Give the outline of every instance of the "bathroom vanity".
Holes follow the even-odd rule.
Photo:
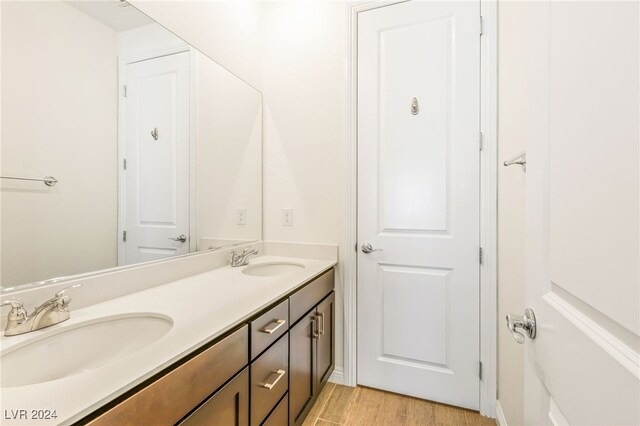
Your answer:
[[[331,246],[261,242],[250,245],[261,253],[245,266],[231,268],[227,252],[207,252],[53,284],[44,288],[28,288],[14,294],[29,310],[51,294],[80,281],[84,286],[69,291],[71,319],[59,324],[21,335],[0,338],[0,352],[2,411],[7,414],[1,424],[20,425],[34,424],[30,410],[47,410],[56,416],[38,420],[38,424],[81,424],[102,425],[125,424],[183,424],[298,425],[302,423],[334,368],[335,344],[335,301],[334,284],[338,248]]]
[[[237,325],[235,329],[182,359],[150,379],[81,420],[78,424],[103,425],[125,424],[182,425],[272,425],[301,424],[334,368],[334,270],[330,269],[243,323]]]

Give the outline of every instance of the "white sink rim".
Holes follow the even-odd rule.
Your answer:
[[[290,261],[269,261],[267,262],[257,263],[248,265],[242,269],[242,273],[249,276],[261,278],[266,278],[283,276],[304,270],[306,267],[304,264]],[[254,271],[264,270],[269,271],[282,266],[285,270],[281,272],[259,274]]]
[[[93,371],[117,362],[142,350],[164,338],[172,329],[174,325],[174,320],[170,316],[155,312],[130,312],[118,314],[102,316],[71,324],[59,323],[60,327],[53,326],[34,332],[40,334],[13,345],[9,346],[0,350],[0,360],[5,357],[22,350],[32,345],[37,345],[48,339],[54,339],[61,335],[73,332],[84,328],[91,327],[101,324],[115,321],[119,321],[131,319],[146,319],[158,320],[160,324],[164,323],[164,328],[160,330],[160,334],[145,342],[138,348],[122,354],[112,359],[107,359],[103,362],[97,359],[98,365],[70,374],[38,381],[31,380],[27,380],[21,384],[15,383],[15,380],[8,380],[10,384],[2,383],[1,388],[3,389],[27,386],[36,385],[63,379],[82,374],[88,371]],[[5,347],[10,341],[11,337],[5,337],[3,344]],[[65,348],[65,352],[73,349]]]

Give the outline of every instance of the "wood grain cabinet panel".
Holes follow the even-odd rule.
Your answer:
[[[289,413],[288,404],[288,395],[286,395],[278,404],[274,410],[264,422],[261,426],[288,426],[288,411]]]
[[[334,269],[331,269],[318,277],[302,288],[290,296],[290,318],[291,324],[295,324],[304,314],[313,308],[321,300],[333,290],[334,286]]]
[[[317,308],[317,320],[319,324],[318,330],[317,349],[317,361],[316,365],[317,373],[317,379],[321,387],[327,382],[335,366],[335,324],[334,320],[335,316],[335,294],[333,293],[321,302]]]
[[[334,369],[335,349],[334,325],[335,321],[335,295],[332,291],[329,296],[315,306],[290,330],[290,359],[289,424],[293,426],[302,424],[322,389],[328,380]]]
[[[290,416],[289,421],[291,425],[300,423],[304,418],[310,409],[314,400],[316,393],[316,384],[314,378],[314,370],[316,346],[316,340],[313,336],[315,331],[315,311],[309,313],[290,330],[290,385],[289,404]]]
[[[199,408],[180,423],[180,426],[200,426],[211,425],[248,426],[249,400],[249,371],[246,367],[239,375],[212,396]]]
[[[287,299],[282,302],[257,318],[250,323],[251,343],[251,360],[255,359],[258,355],[273,343],[289,329],[289,300]]]
[[[173,425],[180,420],[214,392],[230,378],[248,364],[249,339],[248,326],[246,325],[238,330],[184,363],[133,395],[102,414],[90,422],[91,426],[134,425],[148,424],[156,426]]]
[[[289,337],[286,333],[282,338],[251,364],[251,394],[250,425],[255,426],[260,425],[265,418],[277,403],[288,390],[289,376]]]

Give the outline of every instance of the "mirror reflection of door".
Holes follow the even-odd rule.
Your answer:
[[[124,209],[123,249],[125,256],[119,256],[124,265],[189,253],[189,154],[190,150],[189,117],[189,51],[126,64],[126,95],[122,106],[126,109],[124,128],[124,153],[126,162],[123,166],[124,193],[121,197]]]

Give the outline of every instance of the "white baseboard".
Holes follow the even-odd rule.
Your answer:
[[[500,401],[496,401],[496,420],[498,425],[501,426],[508,426],[507,423],[505,416],[500,404]]]
[[[335,368],[329,379],[329,382],[335,383],[337,384],[344,385],[344,369],[341,367],[335,367]]]

